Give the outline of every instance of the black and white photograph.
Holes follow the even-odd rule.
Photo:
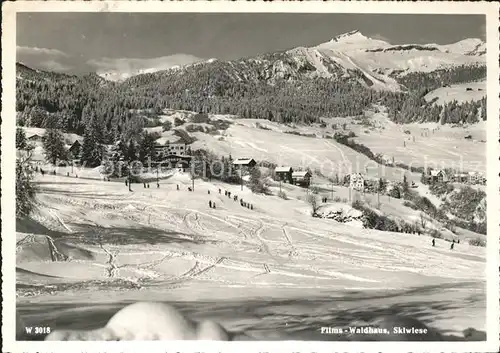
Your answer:
[[[11,142],[2,143],[2,210],[2,231],[12,259],[1,272],[12,271],[9,305],[15,313],[16,342],[51,341],[292,341],[343,344],[358,342],[408,342],[415,349],[426,342],[450,342],[456,349],[472,342],[497,350],[498,328],[491,328],[489,289],[490,280],[498,282],[498,272],[491,274],[491,249],[498,254],[498,223],[498,181],[498,71],[491,77],[490,65],[498,67],[498,33],[491,38],[489,27],[498,32],[498,4],[462,3],[456,13],[440,12],[445,4],[427,3],[429,11],[396,11],[412,5],[380,3],[386,11],[369,13],[357,11],[368,4],[352,4],[352,12],[341,12],[302,3],[301,12],[287,12],[287,3],[277,11],[257,3],[246,4],[257,11],[222,12],[223,4],[204,6],[208,11],[169,11],[169,3],[157,4],[156,10],[136,12],[121,9],[118,1],[99,13],[93,2],[81,3],[79,11],[61,11],[48,4],[30,12],[28,4],[14,14],[13,55],[2,59],[4,70],[16,70],[2,83],[13,99],[7,115],[2,112],[2,136],[11,135]],[[192,10],[195,4],[175,4]],[[137,10],[149,2],[136,2]]]

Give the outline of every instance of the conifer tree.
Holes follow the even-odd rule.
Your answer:
[[[154,160],[155,156],[155,148],[156,144],[155,139],[156,141],[155,135],[154,135],[150,133],[146,132],[141,135],[141,137],[139,141],[139,159],[144,163],[148,161],[149,159]]]
[[[262,178],[262,176],[260,170],[258,166],[255,166],[250,169],[250,175],[249,186],[253,193],[265,193],[267,192],[267,188],[264,184]]]
[[[34,176],[31,164],[32,153],[33,147],[28,142],[25,135],[24,130],[18,128],[16,131],[16,148],[19,152],[16,159],[16,182],[15,186],[16,190],[16,218],[21,218],[30,214],[34,207],[36,201],[35,199],[37,188],[33,181]]]
[[[100,165],[103,159],[104,146],[103,141],[104,143],[103,131],[99,123],[95,117],[91,117],[87,124],[84,135],[83,144],[81,154],[81,158],[82,164],[92,168]]]
[[[55,167],[59,161],[66,161],[68,157],[68,152],[66,149],[64,142],[64,137],[61,131],[57,129],[48,129],[44,137],[43,142],[43,146],[46,159],[51,162]]]

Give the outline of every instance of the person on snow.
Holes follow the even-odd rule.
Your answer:
[[[432,239],[432,245],[434,248],[435,244],[435,239]]]

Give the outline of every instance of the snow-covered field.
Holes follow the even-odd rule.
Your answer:
[[[399,125],[391,122],[384,111],[377,111],[367,112],[368,120],[375,126],[371,128],[360,124],[356,124],[352,121],[348,125],[348,129],[356,133],[354,140],[370,148],[374,154],[380,153],[390,160],[394,157],[394,161],[417,167],[430,167],[436,169],[452,168],[456,170],[486,172],[486,121],[464,127],[453,127],[449,125],[441,125],[436,123],[404,124]],[[464,138],[471,134],[471,139]]]
[[[444,105],[442,104],[448,103],[454,100],[460,103],[468,101],[473,101],[480,100],[484,97],[486,97],[486,81],[482,81],[480,82],[474,82],[451,85],[448,87],[442,87],[428,93],[425,97],[426,101],[431,101],[438,97],[434,104]]]
[[[385,155],[388,161],[393,161],[416,167],[453,168],[460,170],[486,172],[486,123],[483,122],[465,127],[453,127],[431,123],[399,125],[391,122],[383,109],[366,113],[374,127],[367,127],[352,119],[345,118],[323,119],[327,124],[326,128],[315,126],[302,126],[288,127],[275,123],[250,119],[239,119],[218,137],[197,132],[192,134],[199,140],[193,144],[193,148],[205,148],[224,155],[232,154],[233,158],[248,157],[294,167],[311,168],[314,172],[317,168],[326,176],[332,177],[337,173],[341,176],[353,172],[360,172],[373,178],[383,177],[389,180],[401,181],[405,173],[409,180],[420,181],[420,174],[397,168],[379,165],[365,156],[331,139],[323,138],[328,135],[332,136],[336,132],[330,127],[335,122],[340,128],[345,122],[347,130],[357,133],[354,140],[370,148],[373,153]],[[316,138],[283,133],[293,131],[304,134],[315,134]],[[466,135],[472,135],[472,140],[465,139]]]
[[[290,165],[296,170],[309,168],[313,171],[319,170],[324,176],[333,177],[337,174],[341,177],[354,172],[359,172],[375,177],[383,177],[389,180],[401,181],[405,172],[410,180],[419,180],[420,175],[397,168],[388,167],[379,165],[365,156],[331,139],[315,138],[283,133],[280,131],[302,131],[295,129],[288,129],[281,126],[277,126],[271,130],[267,130],[256,127],[257,120],[241,119],[234,123],[220,136],[213,136],[197,132],[192,134],[198,139],[193,145],[193,149],[204,148],[213,151],[218,155],[230,155],[234,158],[252,157],[257,161],[267,161],[282,166]],[[272,125],[265,121],[265,125]]]
[[[17,224],[17,246],[18,309],[28,324],[45,324],[57,328],[93,328],[101,326],[120,307],[137,300],[169,301],[194,318],[210,318],[220,322],[230,330],[241,331],[260,339],[336,339],[331,336],[319,336],[316,331],[323,325],[346,325],[362,321],[369,322],[384,313],[412,315],[447,333],[460,335],[467,327],[485,330],[485,248],[470,246],[463,241],[451,251],[447,242],[439,240],[433,249],[429,237],[369,230],[324,219],[312,218],[304,201],[292,195],[300,189],[289,190],[290,199],[252,194],[247,188],[197,180],[193,192],[186,191],[191,182],[187,175],[177,174],[161,182],[160,188],[143,189],[142,185],[133,184],[131,193],[123,183],[50,176],[38,177],[41,207],[31,221],[22,221]],[[252,211],[224,195],[224,189],[255,206]],[[50,261],[57,252],[70,257],[70,261]],[[216,202],[216,210],[208,207],[208,200]],[[55,246],[50,245],[46,236],[50,236]]]

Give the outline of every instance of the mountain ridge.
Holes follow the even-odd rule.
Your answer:
[[[365,36],[358,29],[335,36],[327,42],[307,47],[301,46],[279,51],[259,54],[251,57],[226,61],[225,62],[239,62],[247,60],[266,58],[278,53],[285,53],[291,55],[298,54],[297,61],[306,60],[305,66],[312,65],[321,77],[330,77],[328,66],[344,67],[344,74],[350,69],[358,69],[368,75],[376,78],[373,82],[373,88],[398,90],[397,84],[390,78],[390,74],[397,70],[400,74],[418,71],[430,71],[447,67],[457,64],[477,64],[483,62],[486,46],[484,42],[477,38],[469,38],[453,43],[445,45],[434,44],[408,44],[394,45],[379,39],[375,39]],[[143,74],[173,70],[181,70],[192,66],[221,60],[215,59],[207,59],[181,65],[175,65],[169,68],[148,68],[124,75],[117,79],[110,79],[114,81],[124,81],[129,78]],[[100,73],[99,75],[107,79],[114,75],[121,75],[117,73]],[[380,84],[380,71],[386,77],[381,80],[388,84]],[[428,51],[436,52],[434,58],[429,58]],[[375,58],[370,60],[365,57],[368,52]],[[374,65],[377,60],[383,62],[383,65]],[[360,64],[355,66],[352,61],[356,61]],[[392,57],[388,57],[387,53],[393,53]],[[393,66],[387,63],[393,61]],[[280,71],[275,66],[274,71]]]
[[[89,118],[98,117],[112,140],[121,134],[126,125],[140,124],[141,119],[133,111],[144,110],[160,112],[167,108],[217,114],[228,114],[244,118],[265,119],[282,123],[318,123],[324,117],[336,117],[361,116],[374,105],[383,105],[387,107],[390,119],[397,123],[414,122],[469,123],[486,119],[486,98],[479,93],[473,99],[437,104],[438,96],[426,101],[429,92],[452,85],[481,81],[486,79],[486,63],[484,55],[464,55],[481,51],[481,40],[465,40],[448,47],[434,45],[422,48],[405,45],[398,48],[377,39],[371,39],[356,32],[315,47],[301,47],[228,61],[210,59],[179,67],[136,75],[119,82],[109,81],[94,73],[84,76],[68,75],[29,69],[21,64],[17,64],[16,108],[27,126],[40,127],[60,126],[68,131],[82,134]],[[462,54],[450,53],[459,50]],[[340,43],[342,48],[334,47]]]

